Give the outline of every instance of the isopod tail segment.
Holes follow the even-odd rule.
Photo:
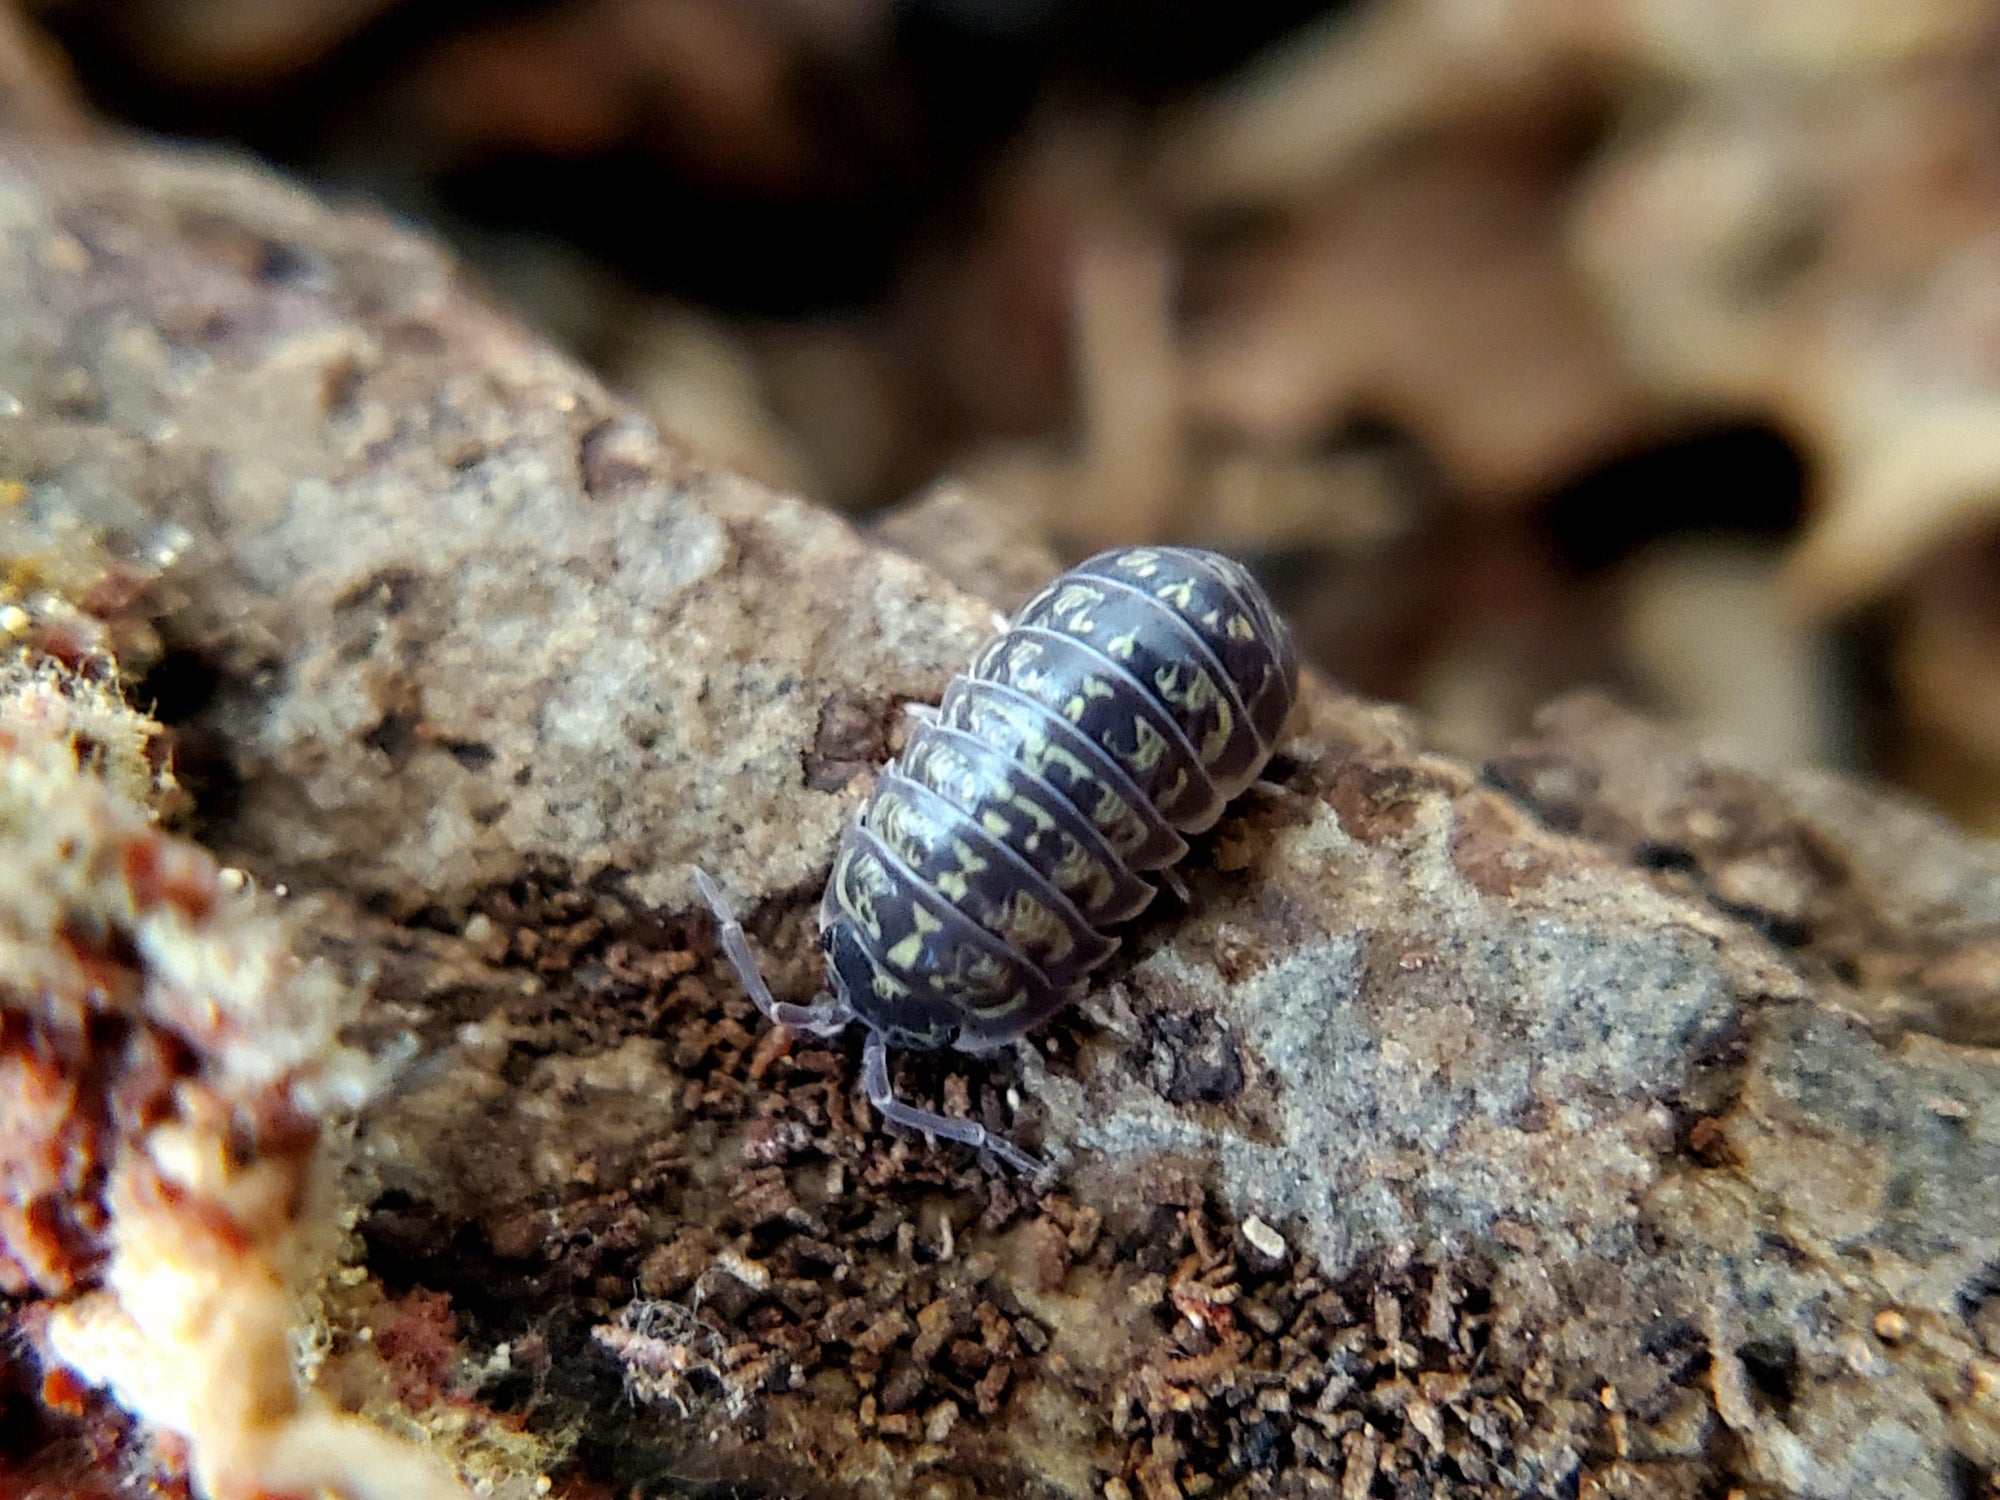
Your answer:
[[[697,868],[692,872],[697,888],[717,920],[719,943],[749,998],[774,1025],[831,1037],[860,1018],[843,995],[828,992],[809,1006],[775,1000],[762,976],[743,929],[721,891],[705,872]],[[988,1152],[1025,1176],[1034,1177],[1043,1171],[1046,1164],[977,1122],[949,1117],[896,1098],[888,1075],[886,1037],[871,1026],[864,1046],[862,1066],[863,1087],[871,1105],[887,1122]]]

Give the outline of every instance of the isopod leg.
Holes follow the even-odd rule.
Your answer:
[[[846,1003],[831,995],[810,1007],[774,1000],[747,942],[746,933],[730,909],[722,893],[705,872],[697,868],[692,871],[697,888],[717,919],[719,943],[749,997],[764,1015],[778,1025],[830,1036],[844,1028],[854,1017]]]
[[[1158,878],[1183,906],[1191,905],[1191,894],[1184,880],[1173,867],[1169,866],[1161,869],[1158,873]]]
[[[1043,1170],[1043,1163],[1003,1138],[988,1131],[975,1121],[955,1119],[896,1099],[888,1076],[885,1041],[880,1033],[869,1032],[863,1055],[863,1085],[871,1104],[886,1121],[992,1153],[1020,1173],[1031,1177]]]

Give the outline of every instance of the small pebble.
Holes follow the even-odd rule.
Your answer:
[[[1256,1215],[1251,1215],[1242,1222],[1241,1231],[1246,1242],[1264,1259],[1273,1263],[1282,1262],[1288,1251],[1287,1242],[1279,1232]]]

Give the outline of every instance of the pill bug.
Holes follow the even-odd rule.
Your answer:
[[[977,1123],[928,1112],[893,1096],[886,1067],[888,1047],[987,1051],[1012,1041],[1081,995],[1089,977],[1119,945],[1102,929],[1138,915],[1156,893],[1148,874],[1171,880],[1189,834],[1206,830],[1265,767],[1297,692],[1297,665],[1288,630],[1269,599],[1243,566],[1213,551],[1172,547],[1129,547],[1103,552],[1061,575],[1030,599],[949,685],[938,708],[912,710],[920,722],[839,842],[818,918],[831,988],[808,1006],[774,1001],[723,895],[700,870],[695,881],[718,919],[722,946],[756,1005],[776,1023],[830,1036],[856,1020],[869,1029],[863,1056],[863,1088],[885,1120],[989,1151],[1025,1173],[1040,1170],[1036,1159]]]

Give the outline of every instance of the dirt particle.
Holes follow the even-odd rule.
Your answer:
[[[813,745],[801,755],[805,785],[814,791],[835,792],[845,789],[857,777],[871,773],[889,757],[887,707],[879,700],[836,692],[822,704]]]
[[[1487,793],[1472,793],[1453,799],[1452,858],[1460,874],[1481,894],[1500,900],[1510,899],[1541,884],[1555,867],[1551,856],[1522,836],[1522,816]]]
[[[1332,807],[1344,832],[1363,844],[1375,845],[1402,837],[1414,826],[1417,809],[1430,784],[1408,767],[1373,763],[1358,757],[1342,764],[1323,793],[1325,801]]]
[[[1250,1215],[1238,1227],[1245,1246],[1262,1269],[1274,1269],[1283,1263],[1289,1248],[1283,1236],[1258,1216]]]
[[[1241,1056],[1230,1028],[1205,1011],[1187,1015],[1163,1013],[1151,1019],[1147,1072],[1154,1089],[1169,1102],[1177,1105],[1226,1103],[1240,1095],[1246,1078]]]
[[[1070,1267],[1070,1255],[1066,1236],[1053,1219],[1043,1216],[1030,1221],[1022,1231],[1026,1244],[1036,1286],[1044,1293],[1055,1292],[1062,1284]]]

